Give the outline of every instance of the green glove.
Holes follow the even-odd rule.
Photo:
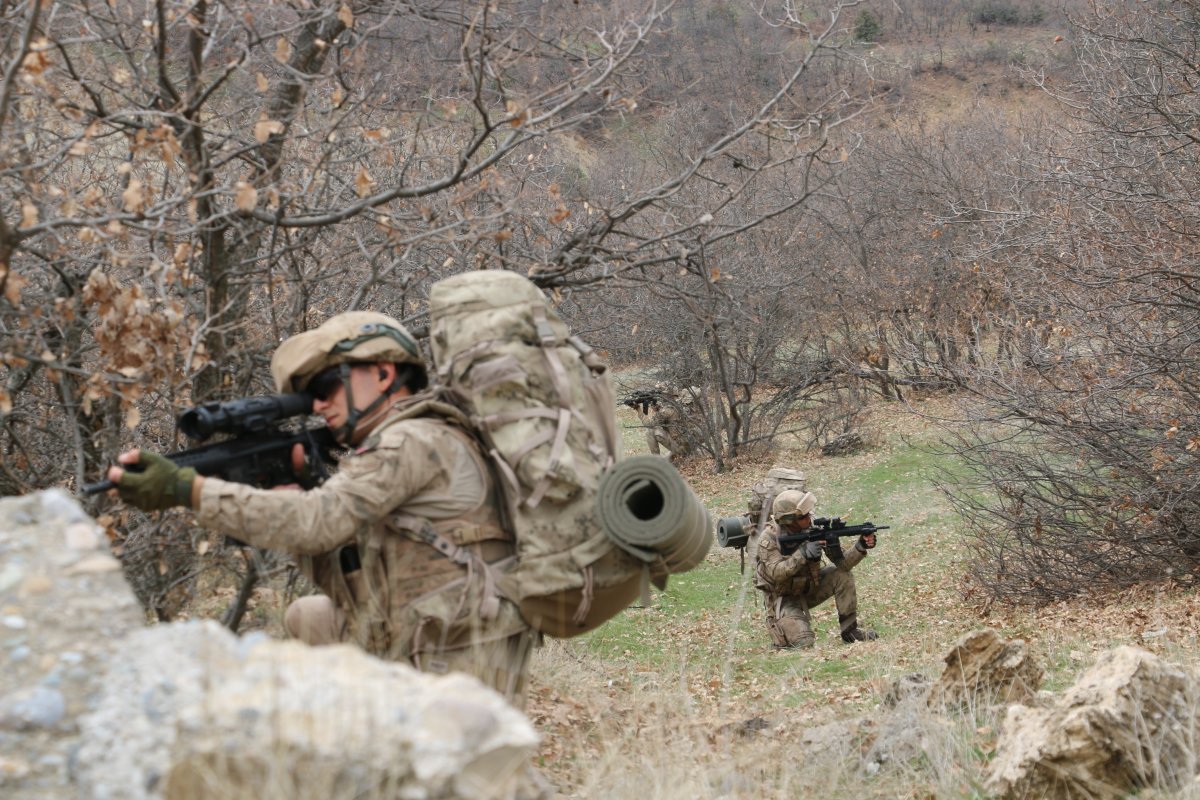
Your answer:
[[[136,465],[142,467],[141,471],[133,472],[128,465],[117,487],[120,497],[126,502],[146,511],[161,510],[179,506],[191,507],[192,487],[197,474],[194,468],[181,468],[168,459],[156,453],[142,450]]]

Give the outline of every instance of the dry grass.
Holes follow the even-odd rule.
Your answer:
[[[818,648],[807,652],[776,653],[769,650],[755,595],[734,551],[713,551],[702,568],[728,577],[724,603],[686,618],[645,608],[627,611],[650,642],[613,654],[586,640],[550,641],[535,657],[530,715],[545,735],[539,765],[564,797],[657,800],[700,797],[761,798],[808,796],[819,786],[821,797],[968,798],[986,796],[980,787],[1004,710],[987,706],[936,714],[917,704],[883,709],[883,697],[898,677],[916,672],[935,678],[951,645],[969,630],[990,625],[1007,638],[1024,638],[1047,671],[1047,689],[1064,689],[1102,652],[1118,644],[1135,644],[1180,663],[1193,663],[1200,622],[1200,600],[1194,591],[1161,585],[1042,608],[1001,608],[981,603],[963,586],[963,563],[971,554],[958,539],[950,510],[929,483],[907,442],[930,439],[950,399],[931,399],[905,407],[880,404],[870,420],[882,444],[871,451],[846,458],[826,458],[785,448],[767,462],[739,464],[733,472],[716,476],[702,463],[684,464],[681,470],[718,516],[740,512],[748,486],[776,462],[804,469],[824,511],[893,525],[878,549],[857,570],[861,617],[884,635],[876,642],[846,647],[835,637],[832,608],[817,608]],[[633,431],[628,452],[644,450]],[[672,588],[655,605],[670,605]]]

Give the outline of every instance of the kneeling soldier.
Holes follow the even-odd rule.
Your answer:
[[[806,542],[790,555],[783,555],[779,541],[780,534],[798,533],[812,527],[812,513],[817,501],[813,494],[796,490],[785,490],[774,499],[771,517],[759,537],[756,550],[755,585],[765,596],[767,626],[776,648],[812,648],[815,642],[809,610],[834,596],[843,641],[850,643],[876,639],[878,634],[857,625],[857,596],[852,570],[877,543],[874,533],[861,536],[848,554],[844,553],[837,539]],[[822,568],[822,552],[833,563]]]

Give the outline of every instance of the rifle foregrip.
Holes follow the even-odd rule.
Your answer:
[[[92,495],[116,488],[116,484],[110,480],[106,479],[96,483],[82,485],[81,492],[85,495]]]

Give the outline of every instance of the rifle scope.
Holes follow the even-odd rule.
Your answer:
[[[206,403],[183,412],[178,418],[177,425],[180,431],[191,440],[201,441],[216,433],[226,433],[238,436],[263,432],[273,429],[274,423],[286,418],[312,414],[313,397],[307,393],[291,393],[238,399],[230,401]]]

